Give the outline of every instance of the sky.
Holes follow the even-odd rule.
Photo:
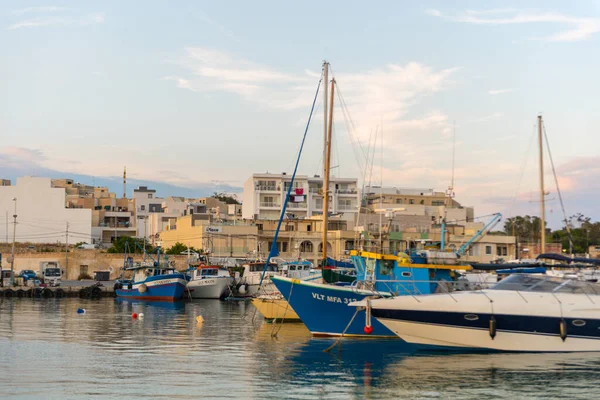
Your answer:
[[[535,127],[538,115],[542,115],[567,215],[580,212],[600,220],[596,198],[600,188],[600,115],[597,111],[600,63],[600,1],[480,1],[362,2],[355,1],[299,2],[104,1],[100,2],[59,1],[3,1],[0,5],[0,176],[14,170],[27,175],[51,174],[91,180],[120,177],[126,164],[129,177],[139,182],[164,183],[168,187],[239,190],[252,173],[292,171],[325,59],[330,62],[339,93],[334,98],[333,175],[389,186],[447,189],[454,173],[455,200],[474,207],[478,216],[501,211],[506,216],[536,212],[539,207],[538,154]],[[301,174],[312,175],[322,173],[323,97],[319,95],[299,168]],[[547,151],[544,171],[549,219],[556,228],[563,217]]]

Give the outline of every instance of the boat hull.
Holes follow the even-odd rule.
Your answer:
[[[377,318],[386,326],[405,341],[424,349],[433,349],[467,351],[479,351],[483,350],[490,351],[515,352],[585,352],[600,351],[600,338],[567,335],[565,341],[561,338],[559,330],[560,319],[556,319],[552,325],[556,328],[554,333],[549,333],[518,331],[511,331],[498,329],[494,338],[491,337],[489,328],[475,328],[434,324],[400,320]]]
[[[162,278],[155,280],[150,280],[142,282],[137,282],[133,284],[131,289],[124,287],[115,291],[117,296],[118,297],[142,300],[171,301],[175,301],[181,299],[187,284],[186,280],[182,277],[170,278]],[[140,286],[145,285],[145,290]]]
[[[189,281],[187,287],[191,298],[198,299],[219,299],[225,295],[233,281],[232,277],[218,277],[213,278],[208,278]]]
[[[278,299],[257,297],[252,300],[252,303],[266,320],[271,321],[297,322],[301,322],[300,318],[285,299]]]
[[[374,318],[371,319],[372,333],[365,334],[366,314],[364,310],[357,310],[347,305],[354,301],[359,301],[374,294],[368,291],[360,291],[356,289],[309,282],[280,277],[272,277],[272,281],[302,321],[314,336],[342,336],[375,337],[398,337],[394,333]]]

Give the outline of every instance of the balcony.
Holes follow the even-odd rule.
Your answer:
[[[305,209],[307,208],[307,204],[305,203],[288,203],[287,208],[300,209]]]
[[[281,186],[261,185],[256,185],[255,188],[257,191],[268,192],[280,192],[281,190]]]
[[[358,193],[356,189],[338,189],[337,191],[336,189],[336,194],[341,195],[345,195],[356,196]]]
[[[338,205],[337,209],[339,210],[337,211],[353,211],[357,212],[358,211],[357,206],[353,205]]]
[[[105,217],[109,217],[114,218],[114,217],[121,218],[127,218],[131,217],[131,213],[127,211],[106,211],[104,215]]]
[[[260,205],[261,208],[279,208],[282,206],[278,203],[274,202],[261,202]]]

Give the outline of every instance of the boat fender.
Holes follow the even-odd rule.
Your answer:
[[[78,314],[85,314],[86,312],[86,310],[82,308],[78,308],[77,311]]]
[[[567,324],[565,320],[563,319],[560,320],[559,326],[560,336],[563,342],[566,340],[567,336]]]
[[[144,314],[143,313],[139,313],[138,315],[138,319],[143,319],[144,318]]]
[[[14,294],[14,291],[12,289],[8,289],[4,291],[4,297],[8,298],[12,298]]]
[[[373,330],[372,326],[371,325],[371,299],[367,298],[366,301],[365,319],[366,319],[365,323],[364,332],[366,334],[371,334]]]
[[[204,318],[200,315],[196,317],[196,319],[197,325],[201,325],[204,321]]]
[[[22,289],[18,289],[16,292],[16,296],[19,298],[22,298],[23,297],[25,293]]]
[[[147,290],[147,286],[144,284],[142,284],[138,287],[138,291],[141,293],[145,293]]]
[[[248,285],[240,285],[238,289],[239,294],[243,295],[246,294],[246,286]]]
[[[489,334],[492,340],[496,337],[497,329],[496,320],[494,316],[491,316],[489,323]]]

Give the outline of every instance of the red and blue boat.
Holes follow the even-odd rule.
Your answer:
[[[115,292],[117,297],[141,300],[174,301],[181,299],[186,288],[187,280],[185,275],[175,270],[166,259],[161,264],[160,257],[160,252],[156,261],[143,262],[134,264],[132,258],[128,257],[122,272],[131,271],[132,275],[132,279],[120,279],[115,285]]]

